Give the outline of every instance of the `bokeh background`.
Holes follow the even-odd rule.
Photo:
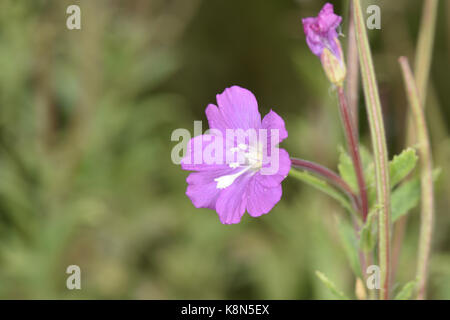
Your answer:
[[[298,181],[285,180],[283,199],[269,214],[257,219],[245,215],[240,225],[222,226],[215,212],[205,209],[195,209],[185,194],[187,173],[171,162],[171,150],[177,143],[170,140],[172,131],[177,128],[193,129],[193,120],[205,120],[204,110],[226,86],[239,85],[249,89],[256,95],[263,115],[272,108],[285,119],[290,137],[282,144],[292,155],[315,161],[336,169],[339,146],[344,144],[334,92],[325,78],[318,59],[306,47],[300,18],[317,14],[325,1],[289,0],[52,0],[1,0],[0,5],[0,298],[117,299],[328,299],[333,297],[315,275],[316,270],[322,271],[350,296],[354,296],[355,281],[336,227],[336,217],[347,218],[337,203]],[[450,299],[450,136],[449,62],[450,54],[450,1],[441,1],[427,104],[427,114],[436,166],[443,169],[436,187],[436,223],[430,277],[429,298]],[[405,54],[413,60],[423,1],[418,0],[380,1],[366,1],[381,7],[381,30],[369,30],[380,88],[391,156],[404,149],[407,105],[397,57]],[[414,278],[419,214],[417,209],[410,212],[395,285],[401,285]],[[72,263],[81,267],[82,289],[70,291],[66,287],[66,267]],[[82,30],[66,29],[66,7],[78,3],[82,14]],[[362,97],[359,108],[362,144],[371,147]],[[347,32],[347,1],[332,1],[337,12],[344,16],[343,35]]]

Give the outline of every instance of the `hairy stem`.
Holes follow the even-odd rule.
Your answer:
[[[379,95],[373,64],[371,52],[368,40],[365,21],[362,11],[360,0],[354,0],[353,10],[355,23],[355,27],[364,92],[374,155],[378,205],[381,209],[378,215],[379,239],[378,247],[379,263],[382,284],[380,295],[380,299],[389,299],[390,289],[390,230],[391,226],[390,211],[390,187],[389,176],[388,157],[385,132]]]
[[[361,160],[359,149],[359,145],[356,130],[355,130],[352,118],[351,111],[348,107],[344,91],[342,87],[337,87],[338,92],[340,112],[344,127],[346,136],[347,143],[350,155],[351,156],[356,175],[359,190],[360,202],[361,200],[362,220],[365,221],[368,213],[368,201],[367,190],[364,177],[364,172]]]
[[[418,293],[417,298],[424,299],[426,295],[427,273],[431,246],[433,225],[434,207],[433,190],[432,167],[432,159],[431,150],[426,123],[425,118],[418,91],[413,75],[406,57],[401,57],[399,60],[401,66],[406,87],[406,91],[409,103],[411,107],[418,140],[418,149],[420,157],[421,170],[421,223],[419,239],[419,252],[417,264]]]
[[[350,186],[337,174],[331,170],[323,166],[306,160],[295,158],[291,158],[292,166],[294,168],[307,171],[317,175],[323,178],[331,184],[336,187],[347,195],[355,206],[357,211],[361,210],[360,209],[360,205],[358,197],[354,194]]]

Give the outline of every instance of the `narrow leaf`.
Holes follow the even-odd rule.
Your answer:
[[[338,298],[345,300],[350,300],[343,292],[338,289],[337,289],[336,285],[325,276],[322,272],[318,271],[316,271],[316,275],[321,281],[330,291],[330,292]]]
[[[338,228],[343,247],[349,261],[351,267],[355,274],[356,275],[361,278],[362,276],[361,271],[361,267],[358,254],[358,241],[354,230],[350,224],[346,221],[337,217]]]
[[[395,296],[394,300],[409,300],[412,295],[416,286],[417,282],[416,280],[412,281],[411,281],[405,284],[398,294]]]
[[[361,229],[360,234],[359,244],[360,248],[366,252],[370,252],[375,247],[376,241],[376,216],[379,209],[380,208],[375,208],[368,214],[367,219],[364,225]]]

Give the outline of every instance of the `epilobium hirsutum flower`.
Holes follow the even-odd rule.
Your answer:
[[[346,68],[340,43],[338,39],[338,34],[336,29],[340,24],[343,18],[333,13],[333,5],[326,3],[319,13],[317,17],[311,17],[303,19],[302,20],[307,43],[312,52],[320,58],[324,69],[327,76],[332,83],[336,85],[341,86],[346,75]]]
[[[204,134],[193,138],[189,142],[187,155],[182,159],[181,164],[184,170],[195,171],[187,177],[188,186],[186,193],[196,208],[209,208],[217,212],[222,223],[227,224],[239,223],[246,210],[253,218],[269,212],[280,199],[282,194],[281,183],[289,173],[291,162],[288,154],[284,149],[280,149],[276,146],[288,136],[283,119],[271,110],[262,120],[255,97],[250,91],[238,86],[234,86],[217,95],[217,105],[209,104],[205,111],[208,121],[210,130]]]

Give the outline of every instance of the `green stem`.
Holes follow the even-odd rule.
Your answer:
[[[425,106],[426,95],[430,70],[434,42],[434,38],[436,23],[436,19],[438,3],[438,0],[425,0],[422,12],[421,24],[416,51],[415,68],[415,80],[419,95],[421,105]]]
[[[401,66],[406,87],[407,96],[411,107],[418,140],[418,149],[420,157],[421,170],[421,223],[419,239],[419,252],[417,264],[418,294],[417,299],[424,299],[426,295],[427,274],[432,238],[434,209],[433,190],[432,167],[432,159],[431,150],[426,123],[424,114],[415,80],[406,57],[401,57],[399,60]]]
[[[358,123],[358,110],[359,88],[359,81],[358,83],[359,72],[358,49],[356,41],[355,30],[353,15],[353,0],[349,0],[349,5],[350,11],[349,11],[347,43],[347,66],[346,89],[346,94],[349,108],[351,112],[353,119],[353,125],[357,135],[359,126]]]
[[[380,299],[389,299],[390,283],[390,229],[391,225],[390,218],[390,189],[388,159],[387,147],[380,100],[378,90],[366,28],[365,20],[362,11],[360,0],[354,0],[354,12],[355,26],[363,86],[374,154],[377,192],[377,200],[380,207],[379,218],[379,264],[382,282]]]
[[[425,0],[423,6],[421,22],[420,26],[419,37],[416,48],[415,67],[415,79],[422,108],[425,108],[426,104],[428,82],[432,58],[434,40],[435,36],[436,19],[438,3],[438,0]],[[406,214],[396,222],[394,231],[395,235],[393,254],[393,274],[395,274],[399,258],[408,216]],[[411,115],[411,110],[409,110],[407,120],[407,131],[406,144],[407,146],[415,144],[416,136],[414,120]],[[440,127],[435,125],[434,127]]]
[[[424,108],[427,94],[427,90],[432,57],[435,34],[436,21],[438,2],[438,0],[425,0],[423,7],[419,36],[416,49],[415,66],[415,80],[418,91],[421,106]],[[414,121],[411,116],[408,116],[407,131],[407,144],[410,145],[414,144],[416,139],[414,128],[415,126]]]

